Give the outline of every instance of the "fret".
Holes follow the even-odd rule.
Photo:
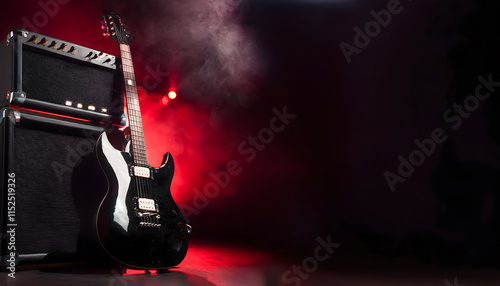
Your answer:
[[[136,120],[137,121],[132,122],[137,124],[130,124],[130,128],[133,128],[137,130],[141,130],[142,129],[141,122]]]
[[[129,113],[129,117],[131,117],[128,119],[133,120],[138,122],[142,119],[138,118],[140,115],[140,110],[134,110],[130,109],[128,113]],[[141,125],[140,127],[142,127]]]
[[[122,64],[123,71],[127,78],[128,77],[132,77],[133,75],[133,68],[125,64]]]
[[[131,110],[139,110],[140,108],[139,101],[135,98],[133,98],[129,100],[129,105],[131,108]]]
[[[129,52],[127,51],[123,51],[121,54],[121,56],[124,60],[129,61],[131,60],[131,57]]]

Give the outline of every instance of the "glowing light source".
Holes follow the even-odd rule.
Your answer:
[[[168,94],[168,98],[172,99],[172,100],[176,98],[177,96],[176,92],[174,91],[170,91]]]
[[[171,101],[171,99],[167,96],[163,96],[161,100],[161,103],[166,106],[167,105],[169,105]]]

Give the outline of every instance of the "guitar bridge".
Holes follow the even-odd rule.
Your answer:
[[[159,229],[161,226],[160,219],[160,215],[156,213],[140,212],[138,212],[137,215],[140,218],[139,227],[148,228],[152,228]]]
[[[161,226],[160,219],[160,215],[158,212],[158,207],[153,199],[140,198],[134,197],[135,204],[135,208],[136,216],[139,220],[139,227],[153,229],[159,229]]]

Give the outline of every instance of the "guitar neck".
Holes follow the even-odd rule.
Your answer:
[[[135,77],[129,45],[120,43],[120,51],[125,87],[125,92],[127,108],[127,113],[130,130],[132,153],[135,165],[144,167],[148,166],[142,126],[142,121],[141,114],[137,92]]]

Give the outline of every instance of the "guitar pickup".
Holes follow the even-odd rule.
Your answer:
[[[137,201],[137,205],[138,209],[142,210],[151,211],[156,211],[156,204],[154,200],[152,199],[138,198]]]
[[[131,176],[141,177],[146,178],[151,178],[151,170],[148,168],[147,167],[131,166],[130,169]]]
[[[129,175],[132,177],[138,177],[145,178],[154,179],[154,169],[152,170],[151,168],[145,167],[135,166],[131,164],[129,164],[128,167],[129,171]]]

